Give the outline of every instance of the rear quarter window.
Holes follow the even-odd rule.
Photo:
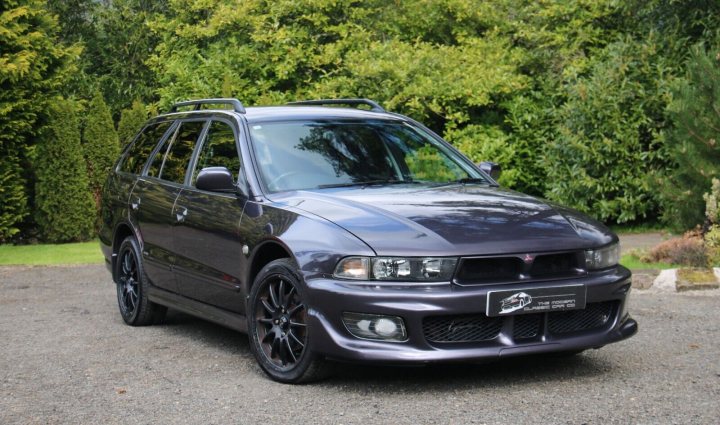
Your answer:
[[[130,147],[127,152],[119,167],[119,171],[136,174],[140,174],[151,153],[155,147],[172,123],[169,121],[149,125],[145,128]]]

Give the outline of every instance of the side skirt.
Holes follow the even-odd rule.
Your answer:
[[[148,286],[148,296],[149,300],[158,304],[179,310],[183,312],[221,325],[240,332],[247,333],[247,321],[245,316],[234,313],[203,303],[190,299],[154,286]]]

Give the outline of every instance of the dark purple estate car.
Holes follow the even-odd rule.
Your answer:
[[[499,167],[494,163],[477,166],[424,126],[402,115],[390,113],[366,98],[297,102],[288,106],[244,108],[237,99],[209,99],[176,104],[169,113],[151,119],[125,148],[108,179],[103,192],[101,246],[116,286],[120,313],[127,324],[135,326],[160,322],[169,307],[249,333],[251,349],[264,372],[281,382],[301,382],[319,378],[325,359],[391,363],[471,361],[545,352],[575,353],[631,337],[638,329],[626,310],[631,284],[631,272],[618,264],[618,238],[604,225],[570,209],[497,186]],[[202,109],[224,103],[233,109]]]

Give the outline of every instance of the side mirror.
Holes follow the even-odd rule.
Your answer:
[[[230,171],[225,167],[208,167],[202,169],[199,173],[196,180],[195,185],[198,189],[207,191],[220,192],[236,192],[237,188],[233,180],[233,177]]]
[[[495,180],[499,179],[502,169],[500,164],[494,162],[485,161],[475,164],[483,171]]]

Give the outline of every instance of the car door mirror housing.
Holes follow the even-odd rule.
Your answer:
[[[498,163],[488,161],[484,161],[477,164],[479,168],[495,180],[499,178],[501,174],[502,168]]]
[[[225,167],[208,167],[202,169],[199,173],[197,177],[195,186],[201,190],[217,192],[237,192],[237,188],[234,182],[232,173]]]

